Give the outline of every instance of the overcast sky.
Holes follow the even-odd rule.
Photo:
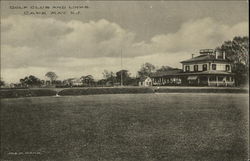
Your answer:
[[[202,2],[198,1],[155,1],[157,2],[149,1],[122,1],[118,2],[110,1],[78,2],[30,2],[5,2],[1,2],[1,76],[5,82],[18,82],[19,79],[32,74],[44,80],[46,72],[53,71],[62,79],[77,77],[90,74],[101,80],[103,69],[116,72],[121,68],[120,61],[121,50],[123,54],[123,68],[128,69],[133,77],[143,63],[149,62],[157,66],[167,65],[174,67],[181,67],[180,61],[191,57],[191,54],[198,54],[199,49],[206,48],[215,48],[227,40],[231,39],[235,36],[248,36],[248,4],[244,1],[233,1],[229,2],[217,1],[206,1]],[[41,16],[37,15],[23,15],[24,9],[10,9],[10,6],[21,6],[25,6],[64,5],[68,6],[81,5],[88,5],[89,9],[81,9],[79,15],[45,15]]]

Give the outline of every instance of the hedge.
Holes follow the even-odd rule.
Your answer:
[[[89,88],[73,89],[65,89],[59,92],[58,94],[63,96],[68,95],[86,95],[103,94],[125,94],[142,93],[154,93],[154,90],[150,88],[133,88],[135,87],[130,88],[128,87],[120,88],[114,87],[116,88]]]
[[[248,90],[247,89],[239,88],[158,88],[160,89],[156,89],[155,92],[160,93],[248,93]]]
[[[11,98],[26,97],[30,97],[47,96],[52,96],[56,95],[57,92],[49,89],[9,89],[7,90],[3,89],[5,90],[0,90],[0,98]]]

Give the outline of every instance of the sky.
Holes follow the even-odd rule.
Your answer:
[[[49,71],[53,71],[59,76],[58,79],[75,78],[91,74],[96,79],[102,79],[102,72],[105,70],[116,72],[122,68],[128,70],[131,74],[131,76],[135,76],[141,65],[147,62],[151,63],[158,67],[165,65],[181,68],[180,61],[190,58],[192,54],[198,55],[198,50],[206,48],[215,48],[220,45],[225,41],[230,40],[235,36],[248,36],[248,5],[246,1],[96,1],[54,2],[48,1],[44,2],[40,1],[1,1],[1,78],[6,82],[18,82],[20,78],[30,75],[34,75],[41,79],[46,79],[45,74]],[[40,9],[44,6],[67,6],[66,10],[54,9],[50,10],[46,9]],[[65,11],[67,15],[50,15],[51,10],[56,11]],[[69,6],[88,6],[88,8],[78,9],[68,9]],[[32,12],[42,12],[46,11],[47,15],[33,14],[29,14]],[[71,11],[80,11],[80,14],[70,14]],[[32,6],[41,7],[38,9],[30,9]],[[26,5],[29,9],[21,9]],[[19,9],[11,9],[11,7],[19,7]],[[123,57],[121,66],[121,52]]]

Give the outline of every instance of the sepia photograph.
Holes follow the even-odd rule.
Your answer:
[[[0,70],[0,147],[0,161],[249,161],[249,156],[249,0],[243,0],[155,0],[1,0],[1,13]]]

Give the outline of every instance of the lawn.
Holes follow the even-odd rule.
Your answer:
[[[36,97],[1,99],[1,137],[2,159],[7,160],[30,161],[30,160],[53,161],[170,161],[243,161],[247,159],[248,141],[248,94],[215,94],[211,93],[207,94],[193,93],[161,93],[157,94],[118,94],[51,97]]]

